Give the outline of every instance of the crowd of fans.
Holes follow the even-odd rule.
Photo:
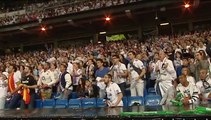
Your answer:
[[[42,22],[42,19],[58,16],[78,12],[96,9],[113,6],[118,5],[127,4],[132,2],[136,2],[139,0],[75,0],[77,1],[69,0],[54,0],[49,2],[43,3],[38,3],[29,5],[25,7],[26,13],[26,14],[19,15],[21,14],[16,14],[12,16],[6,16],[1,18],[0,21],[0,26],[9,25],[19,23],[25,23],[31,21],[37,21]]]
[[[49,49],[45,51],[37,51],[6,55],[0,57],[0,88],[1,92],[0,97],[0,107],[4,109],[6,98],[10,98],[9,103],[6,104],[8,108],[17,108],[17,102],[21,100],[21,108],[33,108],[36,97],[38,95],[42,100],[51,98],[60,99],[69,99],[70,92],[76,92],[81,99],[86,98],[106,98],[108,106],[122,106],[122,96],[125,96],[125,89],[130,89],[131,96],[144,96],[144,88],[155,87],[157,94],[163,97],[161,104],[171,104],[170,100],[174,99],[177,93],[181,93],[183,95],[182,102],[185,105],[198,103],[208,101],[211,97],[211,81],[210,77],[211,73],[211,60],[208,55],[210,51],[206,53],[206,46],[211,40],[211,31],[207,31],[203,32],[199,32],[189,33],[185,35],[180,35],[168,37],[166,36],[158,37],[154,39],[147,39],[146,42],[141,42],[133,39],[117,42],[110,42],[102,44],[91,44],[73,48],[75,47]],[[26,97],[31,97],[29,102]]]

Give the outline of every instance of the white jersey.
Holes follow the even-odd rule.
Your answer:
[[[203,97],[208,98],[208,96],[211,92],[211,78],[208,77],[206,80],[206,82],[204,82],[201,80],[196,83],[196,85],[200,92],[203,96]]]
[[[131,82],[135,82],[137,77],[141,76],[134,70],[134,69],[130,64],[132,63],[129,63],[128,66],[128,70],[131,75],[131,79],[130,77],[131,81]],[[136,67],[142,70],[143,69],[145,68],[143,62],[137,59],[135,59],[132,64]],[[141,80],[140,78],[141,82],[143,82],[142,78]]]
[[[156,86],[155,84],[156,88],[158,85],[162,96],[165,94],[168,89],[168,88],[172,86],[172,82],[170,82],[176,78],[176,72],[173,65],[172,61],[167,59],[168,58],[164,58],[164,60],[163,61],[159,60],[156,63],[156,67],[158,67],[159,71],[160,72],[157,72]],[[162,67],[165,65],[166,65],[167,63],[167,68]]]
[[[125,73],[123,72],[127,70],[125,65],[122,63],[117,64],[119,65],[114,65],[113,68],[111,68],[113,72],[113,82],[118,83],[116,84],[120,84],[126,82],[126,78],[122,77],[120,77],[116,74],[120,74]]]
[[[115,104],[117,102],[118,98],[118,94],[121,93],[121,89],[119,87],[116,83],[111,82],[106,88],[106,94],[109,101],[113,104]],[[116,106],[123,106],[123,104],[122,99],[119,104]]]
[[[199,100],[198,92],[199,93],[197,86],[196,88],[196,85],[194,85],[190,83],[189,84],[187,87],[182,86],[181,82],[177,87],[177,89],[176,87],[177,93],[183,93],[181,94],[185,97],[189,97],[190,98],[189,103],[190,104],[198,104]]]
[[[192,76],[187,76],[187,81],[192,84],[195,85],[196,85],[195,80]]]
[[[55,78],[54,73],[49,70],[45,71],[44,73],[44,71],[42,72],[38,81],[38,85],[47,84],[49,86],[51,86],[57,82],[57,80]]]
[[[0,98],[3,98],[7,96],[7,88],[8,90],[7,84],[5,80],[2,80],[2,78],[0,78],[0,92],[1,90]]]

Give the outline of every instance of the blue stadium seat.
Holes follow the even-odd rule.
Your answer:
[[[155,106],[160,105],[161,97],[162,96],[156,95],[147,95],[145,98],[145,105],[148,106]]]
[[[144,104],[144,98],[140,96],[130,96],[132,97],[128,97],[128,106],[139,105],[139,106]]]
[[[78,98],[78,96],[76,92],[72,92],[71,95],[72,96],[69,98],[74,99]]]
[[[127,107],[128,105],[127,97],[123,97],[122,99],[123,103],[123,107]]]
[[[57,99],[56,101],[55,108],[67,108],[68,106],[68,100],[62,99]]]
[[[125,89],[125,96],[129,97],[130,95],[131,97],[131,93],[130,89]]]
[[[43,108],[54,108],[55,106],[55,100],[53,99],[45,99],[47,100],[43,100],[42,105],[43,103]]]
[[[106,104],[104,99],[102,98],[97,98],[97,107],[106,107]]]
[[[90,108],[98,106],[96,104],[96,98],[85,98],[81,100],[82,102],[82,108]]]
[[[36,99],[35,102],[35,108],[42,108],[42,100],[40,99]]]
[[[81,100],[79,99],[70,99],[69,101],[68,108],[80,108],[81,106]]]
[[[149,88],[148,91],[148,95],[156,95],[156,91],[155,88]]]

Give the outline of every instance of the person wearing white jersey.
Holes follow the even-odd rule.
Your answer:
[[[111,71],[110,69],[113,78],[113,82],[117,83],[119,86],[122,92],[123,96],[125,95],[124,92],[126,88],[126,83],[127,71],[126,66],[122,63],[121,63],[118,55],[114,55],[112,56],[113,62],[114,65],[111,67]]]
[[[165,51],[160,51],[159,54],[159,59],[156,64],[156,69],[157,77],[155,87],[157,94],[161,95],[162,97],[165,94],[168,89],[168,88],[172,86],[172,79],[173,81],[176,77],[176,72],[173,65],[172,61],[168,59],[165,53],[163,52]]]
[[[181,100],[184,106],[185,105],[194,104],[198,104],[199,102],[199,98],[198,94],[199,92],[197,87],[195,86],[197,85],[194,85],[187,81],[187,79],[185,75],[183,75],[179,76],[179,78],[180,84],[177,86],[176,91],[177,89],[177,94],[181,93],[183,97]]]
[[[112,82],[112,76],[110,74],[106,74],[104,77],[104,82],[106,85],[106,100],[107,98],[106,102],[109,107],[122,106],[123,106],[122,96],[123,97],[120,87],[116,84],[117,83]]]
[[[7,72],[3,72],[1,75],[0,80],[0,92],[1,90],[0,99],[0,109],[4,109],[5,107],[5,103],[7,95],[8,83],[7,85],[8,80],[7,82],[8,74]]]
[[[130,63],[128,65],[128,71],[130,83],[131,96],[143,96],[144,90],[144,82],[143,78],[145,75],[146,71],[144,66],[142,62],[142,61],[139,60],[135,58],[135,52],[131,51],[128,54],[129,60],[130,58]]]
[[[55,78],[54,74],[51,70],[50,72],[50,63],[45,63],[44,66],[44,71],[42,72],[38,81],[38,86],[40,87],[41,91],[41,98],[44,99],[50,99],[52,94],[52,85],[54,85],[57,81]]]
[[[198,88],[200,93],[199,96],[202,101],[208,101],[206,100],[211,99],[211,79],[208,75],[207,73],[209,72],[205,69],[201,69],[200,72],[199,79],[200,79],[196,84],[196,85]]]

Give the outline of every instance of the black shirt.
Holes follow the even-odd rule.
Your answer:
[[[26,85],[29,86],[36,85],[37,83],[37,82],[32,75],[27,75],[29,76],[24,76],[22,80],[21,79],[21,83]],[[35,94],[35,89],[30,89],[30,94]]]

